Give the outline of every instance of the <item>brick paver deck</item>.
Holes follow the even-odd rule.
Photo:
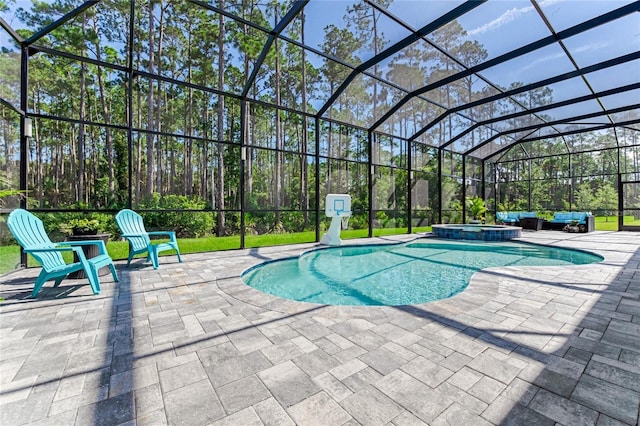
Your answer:
[[[92,295],[86,280],[66,280],[55,290],[49,282],[37,300],[26,299],[39,269],[16,271],[0,278],[0,345],[0,425],[165,425],[347,425],[429,425],[540,424],[589,425],[638,424],[640,399],[640,234],[621,232],[598,232],[582,234],[543,231],[523,233],[523,240],[590,250],[606,257],[600,264],[564,267],[501,267],[475,273],[467,290],[451,299],[406,307],[329,307],[289,301],[269,296],[247,287],[238,276],[246,268],[266,260],[296,255],[314,244],[186,255],[182,264],[173,256],[163,257],[158,271],[139,258],[129,269],[117,261],[120,284],[103,275],[101,296]]]

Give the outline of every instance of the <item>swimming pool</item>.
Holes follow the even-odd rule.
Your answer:
[[[443,240],[432,238],[423,238],[406,243],[389,245],[346,246],[309,251],[298,257],[264,263],[249,269],[241,276],[246,284],[263,292],[287,299],[327,305],[382,305],[393,306],[423,303],[453,296],[466,288],[473,273],[481,269],[498,266],[544,266],[594,263],[603,260],[600,256],[587,252],[516,242],[486,242]]]

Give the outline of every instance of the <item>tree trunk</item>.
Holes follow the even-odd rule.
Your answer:
[[[37,197],[38,199],[38,204],[40,208],[44,208],[44,191],[42,191],[43,185],[44,168],[43,149],[43,145],[39,133],[39,129],[37,125],[34,125],[33,128],[34,137],[36,145],[37,153],[36,187],[41,189],[38,193]],[[41,106],[40,91],[41,90],[37,90],[36,101],[36,110],[41,114]],[[39,83],[37,88],[39,89]],[[4,158],[10,158],[9,156]],[[9,178],[8,174],[6,178]]]
[[[141,193],[142,165],[142,141],[140,137],[136,137],[134,142],[136,151],[135,162],[135,178],[133,184],[135,185],[133,193],[137,203],[140,199]],[[137,89],[136,100],[137,107],[136,110],[136,118],[135,127],[140,128],[142,123],[142,91]],[[141,44],[138,42],[136,50],[136,68],[139,69],[141,62]],[[131,114],[133,114],[134,105],[130,105],[131,110]],[[134,86],[134,80],[129,83]],[[134,153],[130,153],[131,156]]]
[[[188,98],[187,115],[186,119],[187,123],[187,134],[188,138],[185,141],[184,166],[184,176],[183,180],[184,184],[184,194],[193,195],[192,187],[193,189],[193,142],[191,138],[193,135],[193,105],[194,101],[193,92],[193,88],[189,86]],[[192,55],[192,44],[191,31],[189,31],[188,44],[188,61],[187,78],[190,83],[192,80],[192,63],[191,59]]]
[[[86,88],[86,65],[84,62],[81,64],[80,75],[79,114],[79,118],[81,122],[79,125],[77,148],[77,157],[76,192],[76,202],[85,202],[84,197],[84,192],[85,186],[84,181],[85,139],[85,126],[83,122],[86,120],[86,108],[85,104]],[[83,13],[82,29],[83,33],[85,32],[86,14]]]
[[[216,182],[216,189],[215,193],[216,197],[217,217],[217,235],[222,236],[226,235],[225,226],[224,180],[224,145],[222,142],[224,139],[224,109],[225,107],[224,96],[218,96],[217,125],[217,158],[218,172]],[[225,27],[224,15],[220,14],[219,19],[218,50],[218,88],[223,91],[224,85],[224,49]],[[224,10],[225,4],[224,0],[219,0],[219,9]]]
[[[158,135],[157,140],[157,145],[155,150],[157,158],[156,163],[156,190],[161,196],[164,193],[163,182],[164,175],[163,170],[164,165],[163,158],[163,151],[162,136]],[[159,25],[158,52],[157,59],[158,57],[157,72],[158,76],[162,74],[162,55],[164,36],[164,7],[161,7],[161,11]],[[162,131],[162,113],[163,109],[162,100],[162,95],[167,96],[167,94],[163,92],[163,81],[158,79],[158,93],[156,109],[157,116],[155,129],[158,133]],[[163,104],[167,105],[167,101]]]
[[[309,188],[308,165],[307,159],[308,145],[308,118],[306,114],[303,114],[302,131],[301,177],[301,196],[300,205],[303,210],[304,225],[305,229],[309,224]],[[306,61],[306,50],[301,48],[302,52],[301,64],[302,68],[301,76],[302,82],[302,109],[303,113],[307,113],[307,94]],[[304,34],[305,15],[303,10],[301,14],[301,41],[304,46],[305,41]]]
[[[151,132],[155,131],[154,120],[154,87],[153,80],[149,79],[148,85],[147,102],[147,124],[146,145],[146,157],[147,161],[146,168],[146,180],[145,195],[150,196],[154,191],[154,176],[153,172],[154,166],[154,136]],[[154,27],[154,1],[149,1],[148,11],[149,25],[149,73],[153,75],[154,71],[155,54],[154,53],[155,48]]]
[[[255,141],[253,141],[256,125],[254,116],[251,112],[251,105],[249,102],[245,102],[245,120],[243,124],[245,129],[245,145],[253,146]],[[245,163],[245,193],[251,195],[253,191],[253,157],[252,152],[249,146],[246,147],[247,153]],[[244,56],[244,77],[245,75],[244,85],[246,85],[250,72],[249,55],[247,52]],[[248,26],[243,22],[242,25],[242,31],[245,36],[248,35]],[[243,6],[243,18],[248,19],[244,14],[247,8]],[[256,99],[255,86],[254,84],[253,91],[253,98]]]
[[[108,176],[109,194],[115,195],[115,171],[114,164],[113,145],[111,129],[108,125],[110,124],[110,118],[109,109],[107,105],[105,88],[103,76],[103,71],[101,66],[97,66],[97,75],[100,97],[102,113],[102,117],[106,126],[104,127],[105,131],[105,154],[108,166]],[[97,61],[102,61],[101,54],[101,46],[98,38],[96,38],[95,47]],[[99,31],[97,19],[93,19],[94,30],[98,35]]]
[[[281,185],[282,169],[283,163],[281,126],[280,115],[280,111],[276,109],[275,112],[275,142],[276,146],[275,159],[275,171],[273,183],[275,218],[275,225],[277,226],[281,221],[280,206],[281,208]],[[281,86],[280,78],[279,45],[277,37],[274,42],[275,56],[275,102],[277,106],[281,105],[281,96],[280,92]],[[274,26],[277,25],[278,16],[276,4],[275,8],[274,19]]]

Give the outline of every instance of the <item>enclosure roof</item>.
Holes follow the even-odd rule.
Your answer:
[[[566,144],[566,135],[622,127],[638,131],[640,115],[640,1],[598,0],[508,0],[504,1],[418,0],[336,0],[280,1],[277,8],[265,2],[209,1],[189,1],[190,7],[208,11],[213,22],[221,16],[228,22],[246,27],[260,44],[251,59],[250,76],[241,88],[219,87],[212,83],[211,89],[244,99],[276,104],[280,98],[273,87],[274,68],[269,58],[279,52],[302,51],[309,68],[319,71],[319,77],[309,84],[306,101],[281,106],[326,119],[484,159],[489,158],[520,142],[554,137]],[[75,10],[35,32],[23,45],[37,46],[47,33],[77,17],[86,9],[102,2],[78,2]],[[240,67],[242,47],[229,47],[230,63]],[[2,24],[8,34],[16,34],[6,19]]]

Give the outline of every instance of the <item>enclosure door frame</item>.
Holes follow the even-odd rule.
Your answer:
[[[640,232],[640,226],[630,225],[625,225],[624,223],[625,211],[637,211],[640,216],[640,207],[631,207],[625,206],[624,190],[626,186],[636,185],[640,186],[640,180],[632,181],[622,181],[622,177],[619,174],[618,185],[618,229],[621,231],[633,231]]]

